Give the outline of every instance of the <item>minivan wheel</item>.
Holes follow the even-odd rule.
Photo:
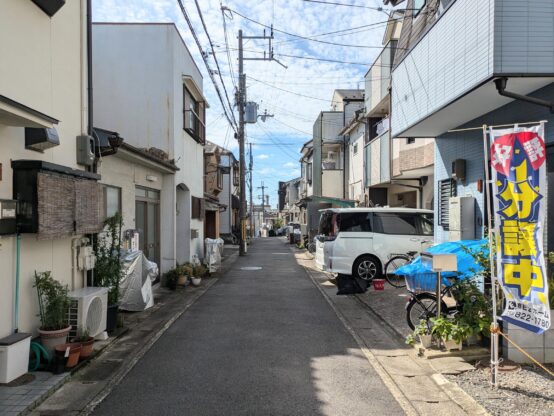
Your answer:
[[[380,265],[378,261],[374,256],[366,255],[359,258],[355,263],[353,267],[353,275],[367,281],[370,281],[380,276],[381,274],[380,269]]]

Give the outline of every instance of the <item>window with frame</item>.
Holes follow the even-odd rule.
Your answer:
[[[233,167],[233,185],[235,186],[239,186],[239,169],[238,165],[235,164]]]
[[[204,103],[200,101],[197,101],[190,91],[183,84],[183,98],[184,126],[183,128],[193,136],[195,140],[204,143],[205,137],[205,118]]]
[[[346,212],[339,215],[337,220],[338,222],[339,230],[342,232],[367,232],[371,231],[370,220],[370,213],[366,212],[356,213],[350,213]]]
[[[397,235],[419,235],[418,228],[418,221],[417,214],[405,213],[397,213],[375,212],[373,219],[373,230],[377,233]]]
[[[356,154],[358,153],[358,143],[355,143],[353,147],[353,153]]]
[[[456,196],[456,182],[451,178],[446,179],[438,181],[438,225],[442,226],[444,230],[449,230],[449,201],[451,197]]]
[[[312,163],[308,163],[306,169],[306,175],[307,181],[310,185],[312,182]]]
[[[106,218],[122,212],[121,201],[121,188],[114,186],[104,185],[104,213]]]
[[[191,199],[191,218],[200,220],[204,219],[204,200],[203,198],[199,198],[192,196]]]
[[[413,0],[412,5],[412,13],[414,17],[417,17],[419,15],[426,4],[427,1],[425,0]]]
[[[406,144],[414,144],[415,142],[415,138],[411,137],[407,138],[406,139]]]

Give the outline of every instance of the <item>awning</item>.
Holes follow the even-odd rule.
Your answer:
[[[11,126],[39,128],[53,128],[58,122],[58,120],[54,118],[4,96],[0,95],[0,124]]]

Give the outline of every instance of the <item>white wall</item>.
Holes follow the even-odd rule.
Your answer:
[[[75,137],[86,130],[86,119],[81,119],[83,96],[81,86],[81,41],[81,18],[84,14],[79,1],[70,1],[51,19],[30,1],[3,0],[0,9],[0,94],[60,120],[56,126],[60,139],[60,145],[40,153],[24,149],[24,128],[0,125],[0,163],[2,167],[2,179],[0,183],[0,198],[13,199],[11,159],[38,159],[80,169],[76,162]],[[72,284],[71,239],[37,241],[36,235],[22,235],[21,248],[20,300],[20,318],[19,327],[21,331],[35,333],[39,325],[37,295],[33,285],[33,272],[51,270],[56,279],[73,287],[81,287],[83,281],[78,278]],[[0,244],[0,338],[12,332],[15,272],[15,237],[2,237]]]
[[[364,124],[360,123],[350,134],[350,140],[348,149],[349,151],[349,161],[348,165],[349,169],[348,174],[348,199],[353,200],[364,201],[364,182],[363,184],[364,174]],[[355,154],[354,152],[355,145],[357,147],[357,151]]]
[[[162,252],[162,265],[169,268],[177,261],[187,260],[195,254],[203,258],[203,220],[177,218],[177,202],[181,203],[179,216],[190,213],[190,197],[203,198],[203,147],[191,138],[183,129],[183,76],[191,76],[201,92],[203,82],[201,74],[173,24],[97,24],[93,26],[94,46],[94,72],[95,126],[119,132],[130,143],[139,147],[155,147],[166,151],[180,170],[174,175],[174,184],[164,184],[164,196],[161,201],[161,222],[162,232],[171,233],[177,247],[167,247]],[[177,198],[177,185],[183,185],[190,194]],[[190,228],[198,230],[199,237],[190,240]]]

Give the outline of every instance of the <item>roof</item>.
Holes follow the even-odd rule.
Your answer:
[[[333,96],[337,96],[338,98],[345,99],[363,99],[364,97],[365,90],[363,89],[336,89],[334,92]]]
[[[433,214],[434,210],[422,209],[406,208],[384,207],[380,207],[376,208],[329,208],[320,210],[320,212],[327,211],[331,211],[339,213],[346,212],[393,212],[416,213],[422,213]]]
[[[174,172],[179,171],[179,168],[174,164],[173,160],[165,160],[155,156],[154,152],[144,149],[133,146],[126,142],[123,142],[119,148],[130,153],[143,158],[158,165],[166,168]]]

